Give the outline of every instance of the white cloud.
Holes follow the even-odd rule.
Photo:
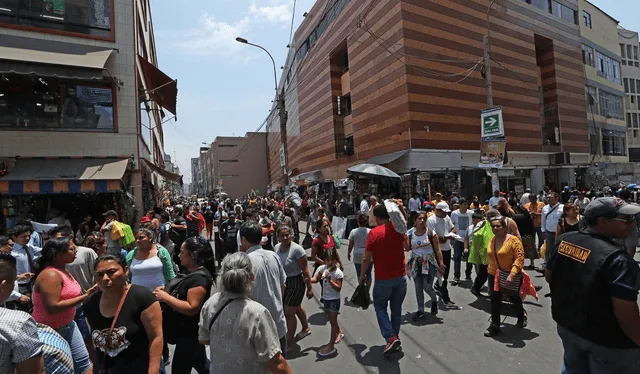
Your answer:
[[[281,23],[288,24],[291,20],[291,14],[292,10],[288,4],[273,3],[269,5],[259,6],[254,2],[249,6],[249,14],[258,20],[265,20],[271,23]]]

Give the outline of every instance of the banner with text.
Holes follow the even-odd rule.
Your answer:
[[[506,139],[502,138],[503,139],[498,139],[482,140],[481,145],[480,153],[480,157],[479,168],[501,168],[503,167],[505,151],[506,151]]]

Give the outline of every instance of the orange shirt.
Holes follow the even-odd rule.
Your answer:
[[[538,213],[538,215],[531,214],[532,218],[534,227],[539,228],[541,227],[541,214],[545,204],[541,202],[537,202],[537,206],[533,207],[531,203],[526,203],[525,208],[531,213]]]

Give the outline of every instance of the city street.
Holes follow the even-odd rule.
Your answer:
[[[528,313],[528,327],[521,329],[515,328],[516,318],[508,304],[504,304],[503,315],[503,333],[495,338],[485,338],[483,334],[488,325],[490,305],[489,299],[478,299],[469,292],[470,284],[464,282],[457,286],[448,286],[452,299],[463,310],[440,310],[436,318],[428,313],[430,304],[427,297],[426,317],[422,321],[413,322],[410,317],[417,309],[413,283],[409,282],[406,296],[403,306],[403,320],[401,330],[402,351],[385,357],[382,352],[385,343],[380,334],[372,304],[366,311],[353,306],[346,300],[351,297],[358,282],[353,263],[347,260],[348,240],[343,240],[340,252],[345,268],[345,277],[341,294],[343,300],[339,322],[345,337],[337,346],[338,355],[322,360],[315,354],[328,340],[330,331],[328,321],[320,307],[320,286],[314,285],[315,298],[302,302],[307,312],[312,334],[297,344],[295,350],[288,355],[288,361],[294,373],[427,373],[490,373],[494,374],[531,373],[559,373],[562,363],[562,347],[555,331],[555,324],[550,315],[551,299],[543,297],[549,290],[542,276],[534,271],[531,275],[533,283],[544,287],[539,293],[540,301],[529,298],[525,300],[525,309]],[[171,373],[169,365],[166,373]]]

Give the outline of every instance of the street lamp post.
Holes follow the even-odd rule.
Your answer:
[[[273,57],[269,51],[260,45],[251,43],[246,39],[237,36],[236,41],[238,42],[256,47],[267,53],[271,60],[273,65],[274,79],[278,113],[280,121],[281,146],[284,151],[283,174],[283,187],[288,186],[287,163],[286,129],[287,118],[287,114],[285,110],[284,91],[280,93],[278,91],[278,86],[277,71],[275,61]],[[269,162],[268,139],[267,142],[267,164],[269,168]]]

